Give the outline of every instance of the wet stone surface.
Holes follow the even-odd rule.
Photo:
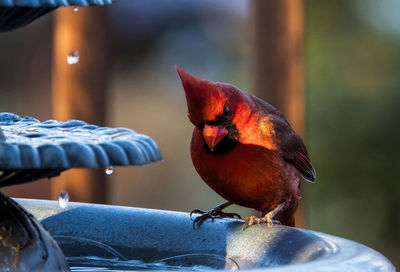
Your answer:
[[[66,169],[74,167],[81,168],[107,168],[114,166],[141,165],[162,160],[161,155],[157,145],[154,140],[145,135],[137,133],[127,128],[117,128],[101,127],[76,120],[61,122],[54,120],[50,120],[43,122],[31,117],[21,117],[11,113],[0,113],[0,125],[4,137],[0,138],[0,170],[19,169]]]

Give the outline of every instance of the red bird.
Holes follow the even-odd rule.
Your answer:
[[[262,223],[273,223],[273,219],[287,226],[294,226],[295,222],[294,216],[300,197],[300,185],[301,175],[306,181],[315,182],[316,173],[311,163],[304,143],[291,127],[281,112],[266,102],[229,84],[209,81],[195,77],[176,67],[184,88],[187,102],[189,119],[195,127],[193,133],[190,147],[192,160],[195,168],[200,176],[215,192],[228,201],[207,212],[196,210],[192,212],[203,214],[195,219],[194,224],[199,223],[208,218],[240,216],[233,213],[225,213],[221,211],[233,203],[261,211],[265,216],[260,218],[253,216],[246,218],[243,229],[250,225]]]

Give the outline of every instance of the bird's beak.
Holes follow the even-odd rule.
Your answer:
[[[203,137],[211,151],[213,151],[214,147],[228,134],[228,130],[226,128],[217,126],[213,126],[205,124],[205,125],[203,129]]]

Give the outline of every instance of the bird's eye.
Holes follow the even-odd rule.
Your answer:
[[[229,116],[231,111],[230,110],[229,106],[225,106],[223,110],[223,116],[225,117]]]

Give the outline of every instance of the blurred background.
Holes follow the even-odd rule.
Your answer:
[[[109,7],[74,8],[61,8],[20,29],[0,34],[0,87],[1,91],[0,110],[36,117],[41,120],[77,118],[100,125],[128,127],[155,138],[162,152],[165,161],[141,167],[116,168],[112,176],[106,176],[103,171],[70,170],[56,178],[2,189],[11,196],[48,199],[56,199],[59,191],[68,190],[71,200],[184,211],[190,211],[196,208],[207,210],[224,201],[198,177],[191,161],[189,151],[192,127],[188,120],[183,90],[174,69],[174,63],[194,74],[211,80],[229,82],[265,98],[287,114],[294,127],[303,135],[318,176],[316,184],[303,183],[301,222],[303,227],[348,238],[370,246],[386,255],[396,266],[400,268],[400,143],[400,128],[398,119],[400,112],[400,2],[393,0],[281,1],[287,3],[278,7],[258,1],[119,0]],[[66,59],[69,51],[79,50],[80,63],[68,66]],[[236,206],[231,209],[245,216],[254,212]]]

